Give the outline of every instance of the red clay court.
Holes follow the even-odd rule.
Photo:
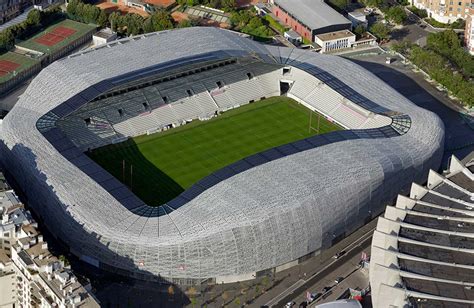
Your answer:
[[[52,46],[62,41],[66,38],[76,33],[76,30],[66,27],[62,26],[58,26],[51,31],[35,39],[35,42],[47,46]]]
[[[21,66],[20,64],[6,60],[0,60],[0,77],[6,75],[11,72],[15,71],[17,68]]]

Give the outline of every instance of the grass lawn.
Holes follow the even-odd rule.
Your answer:
[[[17,45],[30,49],[48,54],[49,54],[67,45],[73,41],[84,35],[96,27],[97,26],[85,24],[71,20],[66,19],[50,26],[43,31],[40,32],[26,40],[19,43]],[[60,26],[77,30],[74,34],[66,37],[61,41],[56,44],[51,46],[47,46],[34,41],[39,38],[45,34],[51,32],[56,28]]]
[[[269,25],[276,30],[281,34],[283,35],[285,31],[289,28],[287,28],[282,25],[277,21],[273,19],[270,15],[269,16],[268,14],[264,16],[264,18],[267,22],[268,20]]]
[[[10,52],[6,52],[8,53],[1,54],[0,57],[0,63],[3,60],[15,63],[20,65],[19,67],[15,69],[16,73],[17,74],[29,68],[37,63],[38,61],[22,55],[16,53]],[[0,83],[2,83],[12,78],[13,77],[13,73],[8,73],[6,74],[2,74],[2,76],[0,76]]]
[[[172,199],[199,180],[217,170],[241,159],[264,150],[305,138],[317,134],[314,130],[308,131],[310,111],[290,98],[284,97],[274,97],[225,112],[216,118],[202,122],[197,120],[185,125],[168,131],[147,136],[140,136],[119,144],[111,145],[94,150],[88,155],[117,178],[130,187],[130,169],[133,164],[133,192],[149,205],[160,205]],[[324,133],[341,129],[341,128],[321,117],[320,132]],[[123,166],[124,159],[126,167],[124,177]],[[316,123],[316,118],[313,114],[313,124]]]

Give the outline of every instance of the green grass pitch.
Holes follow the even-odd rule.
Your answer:
[[[221,168],[253,154],[317,134],[315,129],[309,130],[310,110],[290,98],[284,97],[273,97],[228,111],[217,117],[208,121],[194,121],[186,125],[163,132],[147,136],[140,136],[119,144],[105,146],[89,153],[90,157],[121,181],[131,188],[134,193],[149,205],[157,206],[172,199],[204,177]],[[325,133],[342,128],[320,116],[320,133]],[[313,113],[311,126],[316,129],[318,120],[317,114]],[[125,169],[122,167],[125,160]]]

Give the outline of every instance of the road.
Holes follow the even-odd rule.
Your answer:
[[[294,288],[293,286],[277,296],[271,301],[265,304],[270,307],[284,307],[286,303],[294,301],[298,298],[301,302],[309,287],[314,286],[326,276],[333,276],[337,278],[339,274],[335,275],[330,275],[339,269],[351,259],[358,256],[370,246],[372,235],[374,230],[373,228],[357,240],[340,251],[347,251],[341,258],[336,259],[313,275],[306,280],[301,279]]]

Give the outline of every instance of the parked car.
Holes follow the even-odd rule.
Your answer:
[[[294,306],[295,304],[296,306],[296,302],[288,302],[285,306],[285,308],[290,308]]]
[[[335,281],[336,284],[338,284],[344,280],[344,277],[338,277]]]
[[[337,253],[333,256],[334,259],[338,259],[347,253],[345,252],[347,251],[342,250],[344,251],[341,251]]]
[[[322,293],[326,293],[327,292],[332,288],[327,286],[322,289]]]

